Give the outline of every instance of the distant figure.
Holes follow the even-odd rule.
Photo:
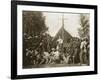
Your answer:
[[[90,44],[88,42],[87,47],[87,63],[89,66],[89,56],[90,48]]]
[[[29,64],[31,65],[32,63],[32,59],[33,55],[32,57],[33,52],[34,51],[30,49],[26,49],[26,56]]]
[[[61,59],[60,61],[61,53],[62,52],[59,52],[58,50],[54,52],[54,62],[56,63],[60,63]]]
[[[52,50],[50,54],[50,63],[53,64],[55,59],[54,58],[55,52],[55,48],[52,48]]]
[[[63,44],[63,41],[59,35],[59,39],[56,41],[60,44]]]
[[[33,64],[36,64],[37,58],[38,53],[39,54],[37,50],[34,50],[33,57]]]
[[[69,64],[69,62],[71,55],[70,54],[66,54],[66,58],[63,54],[64,63]]]
[[[48,64],[49,64],[50,56],[48,52],[43,52],[43,56],[44,54],[43,58],[45,59],[45,63]]]
[[[33,50],[26,49],[26,56],[29,56],[31,59],[32,57]]]
[[[87,51],[86,47],[87,43],[85,39],[83,39],[80,46],[80,65],[84,63],[85,63],[86,59],[86,55]]]
[[[61,39],[60,35],[59,38],[57,41],[57,45],[56,49],[62,52],[63,43],[63,39]]]

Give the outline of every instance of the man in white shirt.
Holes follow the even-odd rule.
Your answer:
[[[57,50],[61,49],[63,43],[63,39],[60,38],[60,35],[59,38],[57,41],[57,43],[58,43],[56,48]]]
[[[85,58],[86,60],[86,55],[87,51],[86,47],[87,43],[85,39],[83,39],[80,46],[80,65],[84,63],[85,60],[86,62]]]

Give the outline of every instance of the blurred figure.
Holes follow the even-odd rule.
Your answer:
[[[33,60],[33,64],[36,64],[37,59],[36,59],[38,55],[39,54],[37,50],[34,50],[32,58]]]
[[[49,64],[50,56],[48,52],[43,52],[43,57],[45,60],[45,64]]]
[[[87,46],[86,38],[82,39],[82,41],[80,47],[80,65],[86,63],[86,59],[87,61],[86,56],[87,51],[86,44]]]
[[[60,63],[61,59],[60,60],[61,56],[61,51],[60,53],[57,49],[54,53],[54,62],[56,63]]]
[[[50,63],[53,64],[54,62],[54,58],[55,52],[55,48],[52,48],[52,50],[50,54]]]
[[[31,47],[30,49],[26,49],[26,54],[27,60],[30,65],[32,64],[32,61],[33,57],[32,59],[33,55],[32,57],[33,51],[32,49],[31,51]]]
[[[59,38],[57,41],[57,45],[56,49],[62,51],[61,48],[62,50],[63,44],[63,39],[61,39],[60,35]]]

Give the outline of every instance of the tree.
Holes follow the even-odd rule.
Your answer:
[[[33,11],[23,11],[23,24],[24,32],[28,34],[29,35],[35,35],[39,34],[47,29],[45,25],[45,21],[44,23],[45,19],[46,18],[44,18],[42,13],[41,12]]]
[[[89,65],[89,58],[90,46],[89,48],[90,42],[89,43],[90,39],[90,26],[89,19],[89,15],[83,14],[81,14],[80,17],[80,24],[81,28],[78,29],[80,38],[84,38],[83,39],[85,38],[87,43],[86,46],[86,52],[84,56],[83,55],[84,59],[82,59],[86,62],[85,63]]]
[[[42,13],[43,12],[35,11],[23,11],[23,65],[25,66],[30,65],[30,60],[26,58],[26,49],[30,50],[34,50],[38,48],[39,47],[41,42],[43,41],[43,36],[45,35],[43,35],[48,29],[45,24],[45,18]]]
[[[78,31],[80,38],[84,38],[85,37],[89,39],[89,34],[90,32],[89,27],[90,29],[89,19],[89,15],[85,14],[80,14],[80,26],[81,26],[78,30]]]

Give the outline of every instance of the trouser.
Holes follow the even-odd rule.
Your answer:
[[[83,64],[87,62],[87,59],[86,52],[85,52],[82,50],[81,49],[80,56],[80,64]]]

